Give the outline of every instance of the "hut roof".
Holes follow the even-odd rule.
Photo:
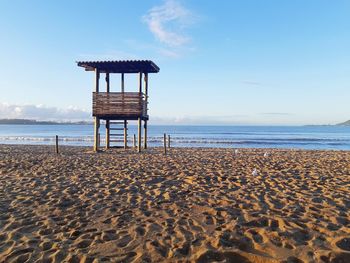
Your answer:
[[[86,71],[93,71],[97,69],[102,73],[137,73],[141,72],[146,73],[155,73],[159,72],[159,67],[153,62],[149,60],[120,60],[118,61],[77,61],[77,65],[81,67],[85,68]]]

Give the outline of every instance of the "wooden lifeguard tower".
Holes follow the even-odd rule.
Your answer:
[[[147,121],[149,120],[148,109],[148,73],[159,73],[159,68],[156,64],[149,60],[123,60],[121,61],[81,61],[77,62],[78,66],[85,68],[85,71],[93,71],[95,74],[95,90],[92,95],[92,114],[94,118],[94,151],[98,151],[100,144],[99,136],[100,120],[105,120],[106,124],[106,141],[105,145],[106,149],[110,148],[110,143],[116,141],[117,136],[123,136],[124,142],[124,148],[127,148],[128,120],[138,120],[138,142],[137,144],[138,152],[141,152],[141,130],[142,121],[144,121],[144,148],[147,149]],[[138,87],[138,91],[134,92],[125,92],[124,74],[133,73],[139,75]],[[111,92],[110,87],[110,73],[117,73],[121,74],[121,92]],[[105,73],[106,88],[106,92],[100,92],[100,75]],[[114,125],[122,125],[122,127],[111,127]],[[110,132],[115,130],[115,134]]]

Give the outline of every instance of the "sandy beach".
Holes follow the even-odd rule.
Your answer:
[[[171,149],[165,157],[161,148],[153,148],[139,154],[132,150],[113,149],[107,152],[93,153],[90,148],[78,147],[61,147],[59,156],[54,153],[54,148],[49,146],[12,146],[0,145],[0,262],[318,262],[350,262],[350,151],[327,151],[240,149],[236,155],[233,149]]]

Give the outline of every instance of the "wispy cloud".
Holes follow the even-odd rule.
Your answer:
[[[191,37],[185,33],[185,29],[194,22],[195,17],[193,13],[182,5],[176,0],[165,0],[162,5],[155,6],[148,11],[147,14],[142,17],[142,19],[147,25],[149,29],[154,36],[163,46],[159,51],[162,55],[172,57],[178,57],[179,49],[183,48],[191,42]]]
[[[172,46],[180,46],[185,44],[189,42],[190,38],[183,33],[183,29],[190,23],[192,16],[191,12],[180,4],[180,3],[174,0],[166,0],[163,5],[156,6],[149,10],[147,14],[142,18],[147,24],[150,30],[156,38],[161,42],[167,45]]]
[[[17,105],[5,103],[0,103],[0,119],[11,119],[16,118],[27,119],[46,120],[69,121],[87,120],[91,119],[91,112],[72,106],[64,109],[60,108],[52,107],[48,107],[44,105]]]

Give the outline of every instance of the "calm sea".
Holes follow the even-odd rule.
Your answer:
[[[222,147],[245,148],[249,147],[254,148],[290,148],[313,149],[329,149],[350,150],[350,127],[338,126],[169,126],[149,125],[149,146],[161,146],[164,133],[171,135],[172,146],[181,147]],[[55,135],[59,136],[60,144],[80,146],[91,146],[93,143],[93,125],[0,125],[0,143],[5,144],[53,144]],[[132,135],[137,133],[136,126],[129,125],[129,143],[131,145]],[[100,129],[102,143],[104,140],[104,129]],[[113,145],[122,145],[121,142]]]

